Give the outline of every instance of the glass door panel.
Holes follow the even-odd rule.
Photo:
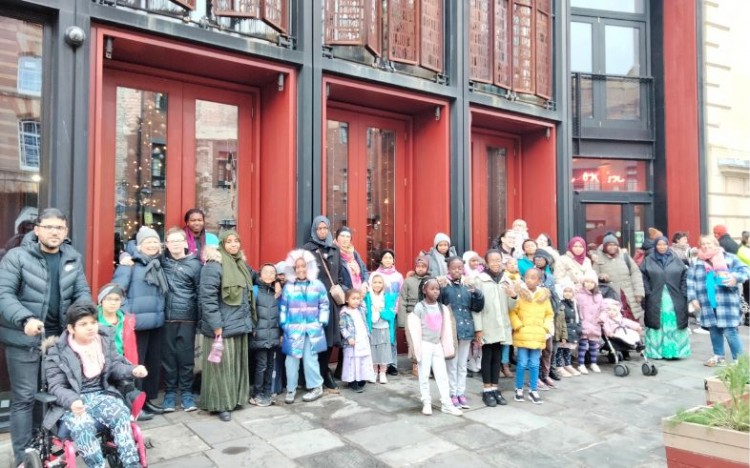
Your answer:
[[[327,124],[326,175],[326,213],[331,222],[331,234],[334,235],[335,230],[342,226],[348,225],[348,180],[349,158],[349,122],[329,120]]]
[[[505,228],[507,215],[506,205],[507,187],[506,177],[507,157],[507,147],[502,147],[486,146],[487,170],[487,228],[486,232],[487,242],[487,247],[491,245],[494,238]]]
[[[238,132],[238,106],[197,99],[195,103],[195,181],[196,185],[195,205],[205,211],[206,230],[213,232],[218,232],[223,229],[233,229],[237,227],[238,211],[238,182],[237,171],[239,154]]]
[[[395,165],[396,161],[396,131],[369,127],[366,130],[367,179],[366,186],[367,210],[367,254],[366,263],[370,271],[377,269],[379,252],[385,249],[395,249],[395,217],[396,195],[395,179],[396,175]]]
[[[614,232],[620,241],[622,237],[622,231],[623,209],[621,204],[606,204],[586,203],[584,206],[584,217],[585,236],[587,244],[594,243],[601,245],[603,238],[607,232]]]
[[[115,256],[123,249],[126,242],[134,237],[141,225],[151,226],[163,237],[166,206],[166,194],[168,158],[167,135],[167,108],[168,94],[120,86],[116,89],[115,159],[115,178],[114,182],[115,198]]]

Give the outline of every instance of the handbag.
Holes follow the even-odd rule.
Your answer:
[[[335,284],[332,279],[330,272],[328,268],[327,263],[323,257],[319,249],[318,248],[317,252],[321,259],[321,262],[331,285],[332,285],[329,290],[329,293],[336,304],[340,306],[345,304],[345,293],[343,289],[339,284]]]

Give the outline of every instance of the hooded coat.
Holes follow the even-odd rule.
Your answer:
[[[279,339],[281,335],[281,331],[279,321],[279,310],[278,301],[275,295],[275,284],[267,284],[262,281],[258,281],[254,287],[254,291],[257,320],[255,324],[254,331],[250,338],[249,345],[250,349],[269,349],[279,346]]]
[[[645,293],[643,285],[643,278],[641,272],[633,259],[629,257],[628,253],[620,250],[613,258],[606,254],[600,246],[597,252],[595,261],[593,267],[598,276],[606,273],[609,277],[610,281],[609,285],[614,291],[619,299],[621,291],[625,295],[629,307],[635,318],[638,319],[643,315],[643,310],[640,302],[636,300],[636,296],[644,297]]]
[[[47,263],[41,251],[37,237],[33,231],[26,234],[20,247],[9,250],[0,263],[0,344],[22,348],[31,348],[40,345],[40,336],[30,337],[24,333],[24,322],[30,318],[36,318],[44,322],[49,309],[49,294]],[[66,323],[65,315],[71,303],[79,300],[91,301],[91,291],[85,277],[82,257],[72,246],[67,238],[60,246],[60,270],[59,274],[60,294],[59,321],[62,328]]]
[[[669,293],[674,307],[677,320],[677,328],[684,330],[688,325],[687,290],[687,267],[675,254],[666,255],[664,266],[657,260],[654,252],[646,256],[640,268],[642,274],[645,294],[645,309],[644,322],[646,327],[658,330],[661,326],[661,299],[665,287]]]
[[[205,263],[201,271],[199,299],[201,306],[201,317],[198,327],[199,332],[205,336],[211,338],[215,336],[214,329],[222,328],[222,337],[227,338],[249,333],[254,329],[252,319],[254,306],[249,288],[244,288],[240,305],[228,305],[222,298],[222,264],[220,256],[215,256]],[[253,270],[248,266],[251,275],[255,277]]]
[[[137,250],[132,256],[133,266],[118,265],[111,282],[118,284],[126,294],[121,309],[136,316],[136,330],[150,330],[162,327],[165,320],[166,294],[168,289],[167,282],[158,257],[150,257]],[[154,281],[153,277],[157,277],[158,281]]]
[[[428,269],[428,274],[435,277],[448,275],[447,265],[446,260],[449,258],[457,255],[455,247],[451,245],[450,237],[443,233],[437,233],[433,242],[433,246],[427,254],[429,262]],[[449,249],[446,256],[437,251],[437,245],[444,241],[449,243]]]
[[[484,306],[480,313],[474,315],[474,325],[475,331],[481,331],[483,344],[504,343],[510,344],[512,341],[512,330],[509,316],[509,312],[516,304],[516,300],[509,297],[505,292],[501,283],[495,282],[486,271],[478,275],[476,284],[478,289],[484,297]]]
[[[540,286],[533,294],[529,291],[523,290],[509,316],[513,332],[513,345],[518,348],[537,349],[544,349],[546,345],[547,335],[553,333],[553,326],[554,315],[550,301],[543,301],[539,299],[540,294],[548,294]]]
[[[43,424],[46,429],[51,430],[70,407],[74,401],[79,400],[83,379],[82,365],[78,356],[68,344],[68,333],[66,329],[59,337],[53,338],[49,344],[43,366],[47,381],[48,392],[56,397],[55,403],[51,405],[44,417]],[[134,366],[116,352],[110,329],[102,327],[99,331],[104,355],[104,367],[101,374],[103,390],[117,398],[122,398],[116,387],[118,383],[131,378]]]
[[[305,339],[309,338],[313,352],[318,353],[325,351],[328,346],[326,332],[326,327],[331,319],[329,304],[329,295],[325,286],[317,277],[318,273],[316,262],[312,259],[307,262],[307,276],[306,280],[298,280],[292,272],[294,262],[301,255],[301,251],[294,251],[288,256],[286,275],[288,279],[282,291],[279,303],[279,324],[283,331],[282,352],[286,355],[302,359]],[[340,337],[339,320],[335,324],[336,334]]]

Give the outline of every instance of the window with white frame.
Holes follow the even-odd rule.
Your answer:
[[[42,88],[42,61],[40,56],[19,56],[18,62],[17,90],[19,94],[24,94],[29,95],[40,96]]]
[[[19,148],[20,166],[21,170],[38,172],[40,167],[41,131],[41,125],[39,121],[35,120],[19,120],[18,124],[19,134]]]

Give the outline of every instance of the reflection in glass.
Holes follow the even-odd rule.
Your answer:
[[[495,147],[487,146],[487,194],[488,206],[487,219],[487,245],[491,245],[495,237],[506,228],[506,193],[507,189],[506,174],[506,166],[507,152],[505,147]]]
[[[330,120],[327,122],[326,155],[326,215],[330,219],[332,235],[339,226],[347,225],[348,189],[349,123]]]
[[[632,230],[642,232],[646,230],[646,205],[632,204],[633,212],[633,223]],[[640,248],[642,245],[642,243],[635,243],[634,248]],[[637,239],[633,232],[630,238],[632,239]]]
[[[237,227],[238,199],[238,180],[237,176],[238,158],[238,106],[202,100],[196,100],[195,106],[196,195],[195,206],[201,207],[205,213],[205,228],[209,231],[218,232],[224,229],[232,229]]]
[[[570,22],[570,59],[572,72],[578,72],[593,73],[593,60],[592,25],[588,23]]]
[[[43,29],[42,25],[0,16],[0,39],[3,51],[0,61],[3,71],[0,77],[0,139],[3,148],[0,154],[0,258],[11,248],[19,246],[24,235],[34,227],[32,221],[37,215],[39,186],[42,179],[40,174],[42,154],[41,150],[42,134],[41,110]]]
[[[609,75],[640,76],[640,58],[639,35],[639,29],[631,27],[606,25],[605,28],[605,73]]]
[[[127,241],[134,238],[141,225],[152,226],[163,239],[164,232],[164,218],[166,207],[167,131],[167,112],[158,104],[160,99],[167,99],[167,94],[118,86],[116,95],[115,176],[115,255],[118,255]]]
[[[619,240],[621,239],[622,205],[618,204],[588,204],[584,204],[585,210],[585,236],[587,244],[592,243],[601,244],[606,233],[611,232],[615,232]]]
[[[573,8],[582,8],[602,10],[626,13],[644,13],[644,0],[571,0],[569,5]]]
[[[366,185],[367,209],[367,266],[370,271],[377,269],[379,252],[385,249],[395,249],[395,177],[395,146],[396,132],[377,128],[367,128],[367,181]]]
[[[648,190],[647,183],[647,161],[639,160],[624,160],[589,158],[573,158],[573,173],[572,184],[574,190],[585,191],[623,191],[627,192]]]

